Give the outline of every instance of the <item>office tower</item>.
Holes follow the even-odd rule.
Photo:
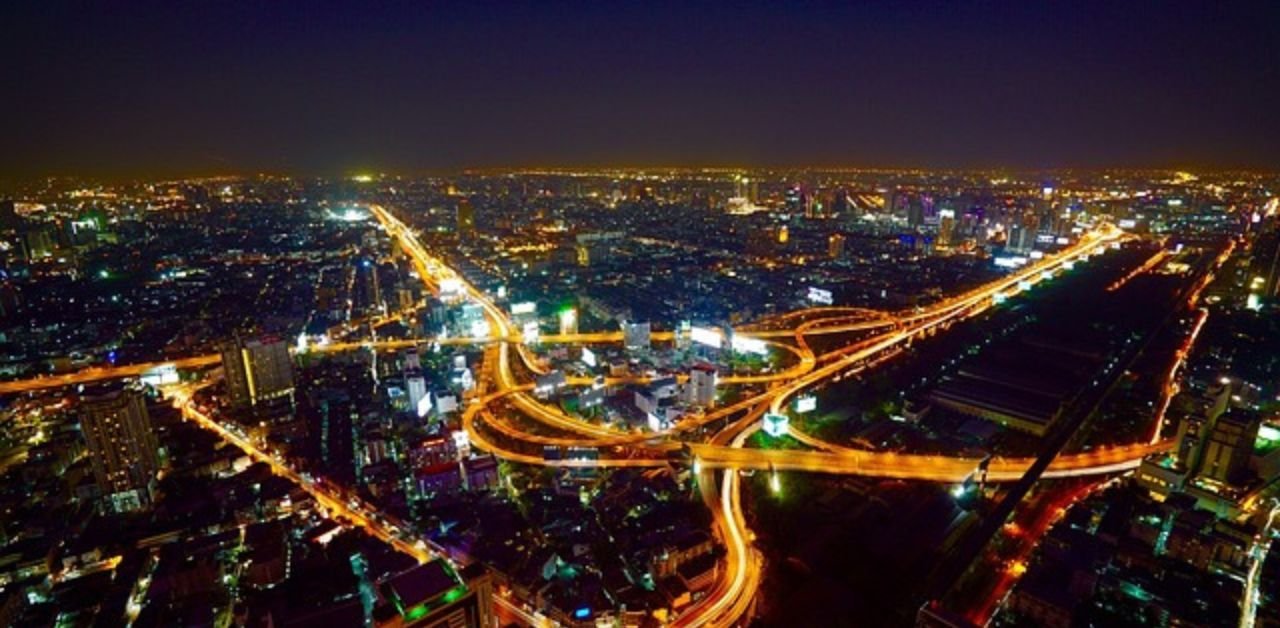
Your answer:
[[[384,579],[377,588],[379,605],[374,608],[374,628],[430,627],[447,626],[453,628],[488,628],[493,625],[492,585],[486,574],[480,574],[474,570],[466,571],[473,577],[465,582],[446,561],[438,558],[424,564],[415,566]]]
[[[624,343],[624,347],[629,350],[649,349],[651,344],[651,325],[648,321],[641,323],[623,323]]]
[[[789,186],[785,189],[784,196],[784,202],[788,212],[797,214],[803,211],[807,217],[812,217],[807,208],[804,207],[803,200],[804,196],[798,183]]]
[[[829,237],[828,244],[828,257],[833,260],[843,259],[845,246],[845,237],[841,234],[833,234]]]
[[[896,209],[898,197],[896,189],[889,188],[885,190],[882,195],[883,203],[883,213],[892,214]]]
[[[1198,473],[1202,467],[1203,455],[1208,438],[1214,429],[1216,421],[1225,411],[1229,403],[1232,389],[1229,380],[1225,379],[1209,387],[1194,399],[1195,410],[1179,423],[1176,437],[1177,449],[1175,453],[1179,465],[1193,474]]]
[[[28,229],[22,236],[19,243],[21,248],[23,259],[28,262],[36,261],[53,256],[55,249],[55,243],[49,229],[45,228]]]
[[[561,311],[559,315],[559,333],[562,335],[576,335],[578,332],[578,313],[576,309],[572,308],[568,308]]]
[[[22,307],[23,300],[22,295],[16,285],[9,281],[4,281],[0,286],[0,319],[6,319],[16,315]]]
[[[140,510],[150,504],[152,487],[159,467],[158,447],[141,389],[137,384],[121,385],[117,384],[102,387],[82,394],[80,400],[80,422],[95,479],[102,493],[105,505],[113,512],[124,512]]]
[[[358,305],[367,311],[374,312],[381,311],[381,293],[377,266],[372,260],[365,258],[356,265],[356,287],[358,291],[359,299]]]
[[[430,400],[425,379],[420,369],[414,368],[406,371],[405,379],[410,410],[420,418],[426,415],[430,408]]]
[[[420,357],[417,348],[411,348],[406,351],[404,355],[404,367],[407,373],[411,369],[421,369],[421,364]]]
[[[476,602],[476,615],[478,619],[478,625],[484,628],[496,625],[493,607],[494,585],[492,576],[484,565],[478,562],[474,562],[462,568],[460,574],[470,591],[474,594]],[[492,481],[496,483],[496,462],[491,458],[486,459],[492,463],[491,467],[495,470]],[[485,459],[481,459],[475,462],[473,466],[481,466],[477,464]],[[472,489],[476,487],[478,483],[471,483]]]
[[[245,341],[237,337],[224,344],[221,355],[229,397],[234,405],[241,407],[254,406],[265,401],[292,396],[294,389],[292,364],[287,344],[279,339],[268,338]]]
[[[1238,410],[1234,410],[1221,416],[1214,422],[1204,446],[1204,452],[1199,475],[1225,483],[1238,483],[1244,479],[1260,425],[1260,417],[1253,413]]]
[[[937,225],[939,220],[938,213],[938,207],[934,196],[930,194],[921,195],[922,215],[922,223],[926,225]]]
[[[921,227],[925,221],[925,206],[921,197],[917,195],[913,195],[909,200],[908,209],[908,224],[913,228]]]
[[[700,364],[695,366],[690,370],[688,382],[686,384],[686,402],[707,407],[714,405],[715,399],[715,391],[718,379],[718,373],[715,368],[709,365]]]
[[[460,235],[469,235],[473,233],[475,229],[475,225],[474,210],[469,200],[465,198],[458,199],[456,212],[457,224],[457,230]]]
[[[15,231],[19,230],[23,224],[22,217],[17,214],[15,202],[11,199],[0,199],[0,230]]]
[[[939,222],[937,242],[938,248],[948,248],[952,245],[956,222],[954,209],[939,209]]]

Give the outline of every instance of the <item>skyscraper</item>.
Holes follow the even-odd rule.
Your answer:
[[[887,188],[882,194],[883,206],[882,211],[886,214],[892,214],[896,209],[898,199],[897,190],[892,188]]]
[[[221,353],[228,393],[233,404],[240,407],[253,406],[265,401],[291,396],[294,390],[292,363],[287,344],[279,339],[268,338],[245,341],[237,337],[223,345]]]
[[[23,220],[21,216],[17,214],[15,202],[11,199],[0,199],[0,230],[15,231],[20,230],[23,224]]]
[[[123,512],[140,510],[150,504],[152,486],[159,468],[158,447],[141,389],[136,384],[122,385],[117,384],[98,388],[80,395],[80,422],[95,479],[102,493],[105,505],[112,511]]]
[[[828,257],[833,260],[837,260],[842,258],[844,254],[845,244],[845,237],[841,234],[833,234],[829,237],[828,246]]]
[[[954,209],[939,209],[939,222],[937,244],[938,248],[948,248],[952,245],[956,222]]]
[[[925,222],[925,205],[922,198],[916,194],[910,197],[908,208],[908,225],[914,228],[922,226]]]
[[[707,407],[713,406],[715,402],[715,393],[718,380],[718,373],[714,367],[706,364],[700,364],[694,366],[690,371],[688,380],[685,385],[685,392],[686,402]]]
[[[1225,483],[1236,483],[1243,480],[1260,426],[1260,418],[1257,414],[1236,410],[1232,410],[1218,418],[1214,423],[1204,446],[1204,451],[1200,471],[1201,475]]]
[[[574,308],[568,308],[561,311],[559,315],[559,333],[562,335],[574,335],[578,333],[578,311]]]
[[[470,202],[467,198],[460,198],[456,209],[457,229],[459,235],[469,235],[474,232],[475,228],[474,210]]]
[[[1226,379],[1222,382],[1211,386],[1196,399],[1196,409],[1179,423],[1176,437],[1177,445],[1175,456],[1180,466],[1194,473],[1200,471],[1205,445],[1214,427],[1216,421],[1225,411],[1229,402],[1232,388]]]
[[[463,570],[463,578],[444,560],[436,559],[386,578],[379,585],[373,625],[377,628],[446,627],[487,628],[495,623],[492,605],[493,588],[492,579],[480,565]]]
[[[622,326],[624,337],[624,347],[629,350],[649,349],[651,345],[651,323],[647,322],[624,322]]]

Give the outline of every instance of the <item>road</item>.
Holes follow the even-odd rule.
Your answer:
[[[687,417],[665,432],[643,433],[590,423],[537,400],[513,372],[511,347],[529,372],[545,373],[502,308],[440,260],[428,253],[411,229],[380,205],[370,205],[370,212],[410,259],[427,289],[437,294],[447,285],[450,297],[482,306],[489,332],[481,337],[437,339],[442,344],[484,344],[486,355],[476,394],[466,403],[461,420],[475,447],[519,463],[566,467],[650,467],[666,465],[692,432],[712,424],[725,424],[708,443],[688,442],[704,497],[714,514],[716,533],[727,552],[723,576],[708,594],[676,618],[679,625],[732,625],[750,609],[763,569],[763,559],[752,546],[742,510],[738,471],[745,469],[845,474],[958,483],[971,473],[979,461],[971,458],[857,450],[826,443],[800,432],[793,435],[813,450],[763,450],[743,448],[747,437],[758,430],[765,411],[781,412],[794,395],[826,381],[866,369],[895,354],[912,341],[990,308],[1003,296],[1011,295],[1130,237],[1108,226],[1085,234],[1078,243],[990,283],[922,308],[887,313],[855,308],[811,308],[774,316],[735,333],[764,340],[771,350],[788,354],[789,366],[780,372],[722,377],[722,385],[750,385],[764,388],[740,401]],[[364,504],[348,502],[318,486],[195,408],[188,396],[174,398],[183,415],[211,430],[307,490],[323,507],[420,560],[428,560],[434,553],[421,544],[405,541],[404,529]],[[1068,477],[1122,472],[1135,468],[1144,455],[1167,449],[1168,443],[1151,442],[1054,458],[1044,477]],[[24,392],[139,374],[166,364],[189,370],[216,365],[220,356],[210,354],[170,361],[89,369],[72,374],[0,383],[0,393]],[[395,349],[422,344],[421,339],[372,342],[340,342],[312,345],[306,351],[335,352],[362,349]],[[1033,459],[992,459],[988,481],[1011,482],[1020,479],[1033,464]],[[541,336],[540,343],[574,345],[622,342],[621,331]],[[601,448],[599,460],[545,459],[540,450],[545,445]],[[492,409],[497,402],[506,403],[519,414],[565,435],[533,435]],[[806,337],[857,333],[854,342],[815,356]],[[613,385],[646,381],[640,376],[608,380]],[[654,341],[672,341],[671,332],[656,332]],[[589,378],[571,378],[570,386],[591,385]],[[509,443],[540,452],[533,454],[515,449]]]
[[[1254,538],[1249,549],[1249,555],[1250,565],[1246,576],[1241,605],[1241,616],[1239,624],[1240,628],[1253,628],[1256,621],[1257,609],[1261,596],[1260,587],[1262,566],[1271,548],[1277,524],[1280,520],[1280,499],[1273,502],[1262,529]]]
[[[197,408],[191,397],[194,391],[192,386],[173,388],[169,393],[173,406],[180,410],[183,417],[218,435],[224,440],[240,449],[254,461],[267,464],[274,474],[289,480],[301,487],[335,519],[343,520],[363,529],[372,536],[413,557],[420,562],[431,560],[436,554],[422,544],[405,541],[405,531],[379,514],[369,505],[351,500],[306,478],[283,461],[258,447],[250,440],[228,429],[209,415]]]

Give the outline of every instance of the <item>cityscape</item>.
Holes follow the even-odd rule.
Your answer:
[[[66,33],[91,31],[78,47],[20,65],[42,70],[13,84],[50,98],[48,109],[11,119],[19,147],[0,178],[0,626],[370,627],[949,626],[1280,626],[1280,278],[1280,161],[1273,135],[1279,56],[1249,58],[1270,68],[1256,100],[1272,103],[1265,123],[1232,114],[1259,105],[1246,93],[1224,93],[1212,139],[1187,129],[1174,158],[1080,138],[1046,121],[1044,144],[1016,124],[953,119],[991,137],[987,147],[918,143],[918,156],[886,158],[871,146],[815,141],[809,159],[801,137],[729,138],[708,154],[680,147],[740,128],[693,96],[682,101],[693,118],[635,115],[631,132],[599,132],[615,105],[570,65],[519,115],[520,98],[464,95],[465,81],[430,93],[478,109],[427,141],[411,125],[433,126],[412,85],[368,95],[359,79],[343,87],[344,98],[386,98],[392,132],[349,142],[367,127],[279,100],[285,92],[322,93],[292,68],[350,52],[352,65],[411,83],[412,72],[522,73],[549,55],[601,52],[601,63],[645,51],[657,74],[636,70],[637,86],[660,74],[675,93],[714,78],[711,43],[730,23],[709,6],[661,18],[670,31],[601,51],[597,21],[652,27],[651,7],[502,6],[368,9],[373,18],[319,5],[292,17],[255,6],[184,32],[185,14],[121,7],[90,27],[101,8],[21,7],[12,24],[70,20]],[[163,58],[229,62],[219,73],[280,78],[228,112],[244,130],[196,122],[207,105],[126,106],[128,95],[61,127],[71,88],[45,89],[58,72],[135,68],[137,48],[111,38],[133,31],[194,38]],[[419,19],[514,35],[476,45],[502,59],[409,61],[363,49],[350,32],[375,23],[385,37],[416,39]],[[921,5],[903,15],[900,8],[744,7],[734,24],[820,32],[845,11],[875,11],[883,19],[949,23],[958,7]],[[1174,4],[1139,32],[1232,26],[1257,12]],[[253,126],[266,111],[271,128],[333,123],[332,137],[316,145]],[[578,127],[512,136],[561,114],[538,110],[544,98],[584,119]],[[803,108],[835,129],[858,109]],[[145,92],[153,79],[128,70],[111,89]],[[739,105],[754,118],[794,110],[772,101]],[[1198,42],[1181,54],[1221,44],[1219,63],[1247,65],[1226,44]],[[1010,22],[1043,29],[1047,16],[1016,11]],[[905,106],[883,124],[934,118]],[[313,58],[289,47],[303,41],[334,46]],[[1114,59],[1143,67],[1126,39]],[[1059,56],[1031,51],[1027,62],[1051,67]],[[1162,126],[1181,110],[1170,104],[1150,121]],[[1093,7],[1078,7],[1072,20],[1102,20]],[[138,132],[111,149],[116,127]],[[583,26],[580,40],[551,36]],[[161,70],[162,85],[186,81]]]

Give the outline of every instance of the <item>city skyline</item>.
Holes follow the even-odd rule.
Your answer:
[[[11,148],[0,161],[6,180],[58,175],[133,177],[271,172],[330,175],[360,171],[419,172],[484,167],[670,165],[1065,168],[1118,167],[1275,169],[1280,151],[1264,138],[1280,135],[1272,110],[1280,97],[1275,4],[1171,2],[1147,10],[1137,4],[1077,3],[1070,6],[999,5],[982,7],[934,3],[852,6],[820,3],[776,5],[508,4],[500,12],[465,3],[353,8],[330,3],[262,12],[234,3],[191,10],[141,3],[113,7],[44,3],[6,7],[5,23],[24,24],[5,44],[7,84],[17,96],[3,122]]]
[[[1280,2],[768,2],[536,2],[82,3],[54,0],[2,6],[0,217],[0,626],[492,628],[1006,628],[1146,625],[1280,627],[1280,181]]]

